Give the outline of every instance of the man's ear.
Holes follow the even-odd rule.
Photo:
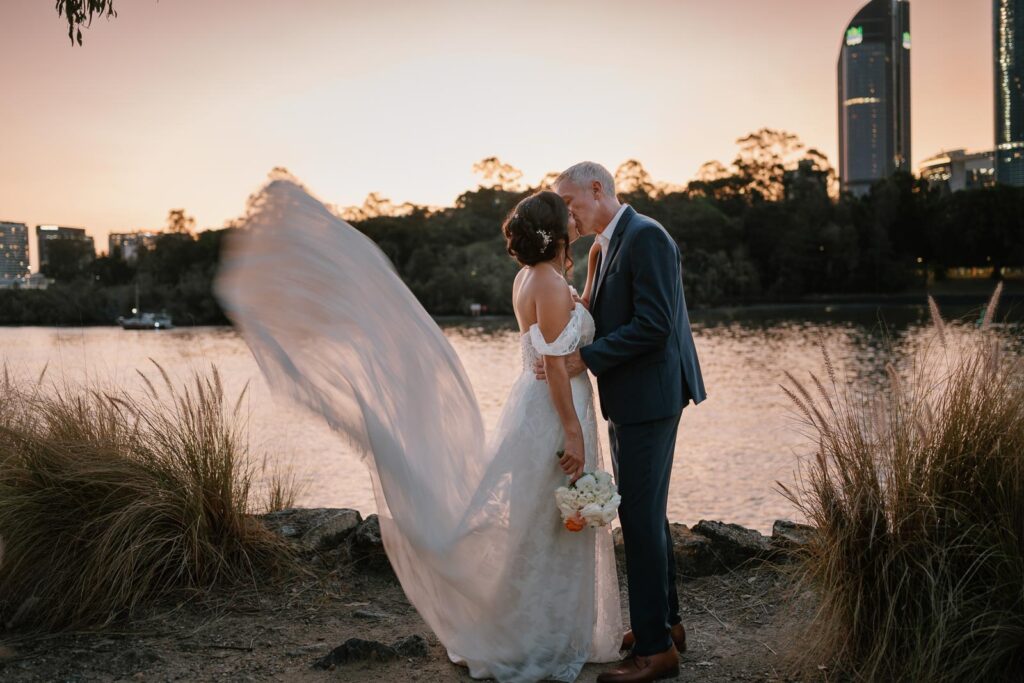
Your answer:
[[[595,200],[599,199],[603,193],[603,189],[599,180],[592,180],[592,191],[594,195]]]

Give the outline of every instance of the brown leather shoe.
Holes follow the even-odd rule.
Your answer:
[[[615,669],[599,674],[597,678],[597,683],[647,683],[658,680],[677,677],[679,673],[679,656],[674,644],[666,651],[648,656],[631,656]]]
[[[683,653],[687,651],[686,634],[685,629],[681,623],[671,626],[671,638],[678,652]],[[624,635],[620,649],[625,651],[632,650],[635,645],[635,637],[631,629]]]

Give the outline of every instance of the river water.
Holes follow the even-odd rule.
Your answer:
[[[800,519],[790,503],[778,492],[776,482],[795,483],[799,462],[814,450],[780,384],[786,383],[785,371],[801,379],[826,373],[819,342],[824,343],[844,378],[866,386],[885,382],[885,365],[925,343],[933,333],[925,306],[892,307],[844,305],[722,310],[694,314],[694,331],[709,397],[704,404],[684,410],[675,455],[669,502],[669,518],[691,525],[701,519],[718,519],[768,531],[776,518]],[[232,403],[244,386],[249,385],[245,407],[251,452],[291,468],[301,485],[300,506],[354,507],[368,514],[375,509],[368,473],[350,447],[316,418],[271,396],[244,341],[230,327],[199,327],[135,333],[111,327],[76,328],[0,327],[0,351],[18,376],[31,378],[47,366],[48,381],[114,384],[132,389],[141,386],[137,370],[157,375],[149,359],[159,362],[175,380],[187,380],[191,372],[217,365]],[[520,371],[518,334],[510,320],[442,322],[473,383],[488,430],[495,426],[505,395]],[[967,311],[946,312],[964,316]]]

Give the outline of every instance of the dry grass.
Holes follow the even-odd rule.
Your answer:
[[[255,471],[247,457],[240,397],[232,408],[226,405],[220,378],[215,369],[178,388],[158,365],[158,384],[144,377],[146,389],[140,398],[123,391],[46,386],[42,376],[35,382],[18,381],[5,369],[0,385],[0,537],[4,546],[0,568],[0,612],[5,620],[42,628],[80,627],[105,624],[130,615],[138,607],[166,595],[262,580],[291,564],[286,544],[263,528],[250,514],[291,502],[288,483],[271,482],[268,499],[260,506],[253,489]]]
[[[839,379],[824,348],[829,378],[803,383],[792,378],[788,392],[819,442],[816,457],[804,472],[799,490],[782,489],[820,531],[801,568],[803,583],[817,594],[822,604],[803,645],[810,664],[826,662],[856,681],[1020,681],[1024,675],[1024,363],[989,326],[999,297],[997,289],[980,329],[943,323],[932,301],[935,333],[932,345],[915,350],[906,369],[889,368],[889,384],[883,392],[858,392]]]

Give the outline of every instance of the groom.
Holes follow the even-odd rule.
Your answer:
[[[623,649],[632,649],[632,656],[616,669],[599,675],[599,683],[636,683],[678,675],[678,651],[685,650],[685,632],[682,626],[675,581],[675,566],[666,510],[675,441],[682,410],[689,402],[700,403],[706,396],[683,293],[680,253],[676,243],[659,223],[618,202],[611,173],[599,164],[584,161],[569,168],[556,179],[553,189],[565,200],[582,234],[594,234],[601,249],[589,307],[596,323],[595,341],[567,360],[571,376],[589,369],[597,378],[602,413],[609,423],[609,435],[621,502],[619,513],[625,547],[631,630],[623,638]]]

